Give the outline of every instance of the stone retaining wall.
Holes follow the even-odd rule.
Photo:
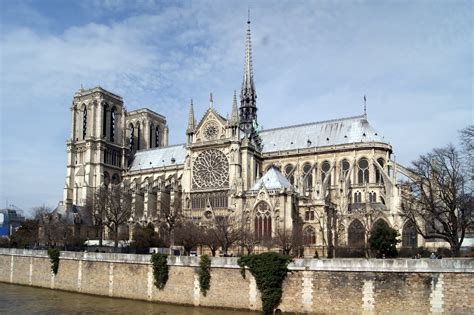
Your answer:
[[[285,312],[330,313],[391,313],[416,314],[443,313],[474,314],[474,259],[388,259],[384,260],[366,259],[296,259],[289,267],[290,271],[283,285],[283,297],[279,309]],[[248,272],[246,279],[242,278],[236,258],[212,258],[211,287],[206,297],[201,294],[196,269],[199,264],[199,257],[170,256],[168,260],[169,268],[169,279],[163,291],[154,286],[150,255],[116,254],[76,252],[61,252],[58,275],[52,276],[49,258],[46,251],[0,249],[0,281],[5,282],[100,295],[170,303],[256,310],[261,310],[260,294],[257,289],[255,280]]]

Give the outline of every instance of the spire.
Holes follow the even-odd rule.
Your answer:
[[[188,118],[188,122],[187,133],[191,133],[194,131],[195,127],[195,122],[193,106],[193,101],[191,98],[190,104]]]
[[[213,109],[213,96],[211,91],[210,96],[210,101],[209,99],[210,103],[210,108]]]
[[[252,55],[251,33],[250,26],[250,9],[247,24],[248,25],[246,34],[245,55],[244,73],[240,96],[241,100],[240,109],[240,129],[244,131],[247,136],[253,133],[253,125],[257,118],[256,95],[254,82],[253,78]]]
[[[366,95],[364,95],[364,117],[367,119],[366,103]]]
[[[238,116],[238,109],[236,92],[234,89],[233,101],[231,114],[230,123],[233,124],[238,124],[239,119]]]

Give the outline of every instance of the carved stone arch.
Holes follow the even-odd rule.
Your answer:
[[[354,248],[360,248],[365,246],[365,228],[361,221],[358,219],[353,219],[348,226],[348,246]]]
[[[402,247],[413,248],[417,247],[417,233],[415,225],[412,221],[408,220],[403,224],[402,235]]]
[[[264,185],[263,184],[257,194],[255,201],[253,205],[253,209],[255,209],[255,208],[259,202],[263,201],[268,203],[271,207],[272,206],[271,199],[269,194],[268,191]]]
[[[390,227],[390,225],[384,217],[379,217],[375,219],[373,225],[372,223],[371,232],[372,232],[378,227],[384,225],[382,226]]]
[[[254,207],[254,230],[256,239],[261,240],[270,239],[272,236],[272,214],[271,205],[267,202],[261,199]]]

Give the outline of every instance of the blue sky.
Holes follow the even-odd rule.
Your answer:
[[[53,207],[61,200],[66,171],[66,140],[70,132],[69,109],[74,92],[82,85],[86,88],[100,86],[122,96],[128,110],[148,107],[166,116],[170,126],[170,144],[184,142],[189,99],[193,98],[197,117],[208,107],[208,93],[213,92],[215,108],[224,115],[230,111],[234,89],[239,89],[242,78],[247,9],[251,7],[255,83],[258,97],[259,121],[265,128],[358,115],[363,112],[363,94],[367,95],[368,116],[372,125],[392,144],[397,161],[406,164],[433,148],[457,141],[458,130],[473,122],[473,5],[471,1],[199,1],[110,0],[98,1],[27,0],[23,1],[2,0],[0,6],[0,204],[12,203],[26,210],[44,204]]]

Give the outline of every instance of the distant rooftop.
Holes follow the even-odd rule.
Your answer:
[[[136,152],[131,166],[129,171],[137,171],[141,170],[174,165],[184,164],[185,156],[186,153],[184,144],[174,145],[175,146],[160,147]]]

